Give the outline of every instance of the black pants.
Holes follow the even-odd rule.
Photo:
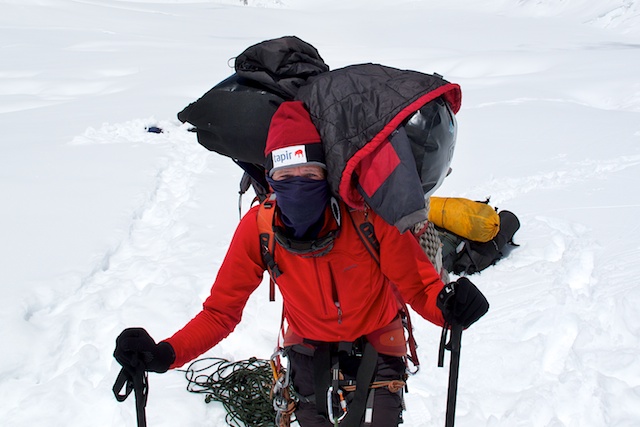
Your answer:
[[[393,427],[402,422],[402,391],[395,393],[390,392],[387,388],[383,387],[375,390],[373,409],[372,427]],[[301,396],[312,396],[314,392],[314,379],[313,357],[290,349],[286,354],[289,359],[289,365],[291,380],[296,391]],[[404,361],[399,357],[379,355],[375,380],[380,381],[403,379],[405,368]],[[333,427],[333,423],[323,416],[318,414],[316,406],[313,402],[299,401],[295,415],[301,427]],[[346,379],[355,378],[359,361],[356,357],[340,358],[340,368]],[[326,405],[326,396],[318,396],[318,404]]]

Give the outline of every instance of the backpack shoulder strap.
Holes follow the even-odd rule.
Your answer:
[[[380,249],[380,245],[375,233],[374,225],[368,220],[368,210],[356,210],[348,208],[350,217],[353,225],[368,252],[379,265],[380,262],[379,257]]]
[[[368,214],[366,207],[364,210],[357,210],[349,209],[349,213],[352,223],[365,247],[375,261],[380,265],[380,244],[377,238],[373,224],[369,221]],[[420,364],[417,353],[417,345],[413,333],[413,329],[408,308],[402,296],[396,286],[393,282],[389,282],[392,288],[394,294],[399,304],[403,322],[408,333],[408,337],[407,342],[409,346],[409,353],[408,357],[416,369],[413,373],[417,373]]]
[[[273,227],[275,214],[276,201],[275,194],[270,194],[259,206],[257,219],[261,252],[263,261],[267,267],[270,277],[270,284],[269,297],[270,301],[275,301],[275,279],[281,275],[282,273],[275,261],[273,254],[275,243],[275,239]]]

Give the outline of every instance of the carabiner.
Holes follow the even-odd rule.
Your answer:
[[[344,397],[343,391],[339,388],[336,393],[338,396],[340,408],[342,410],[342,414],[338,417],[334,417],[333,404],[333,386],[330,386],[327,391],[327,405],[328,417],[331,422],[336,426],[347,414],[348,410],[347,403]]]
[[[279,369],[281,369],[280,358],[284,353],[283,349],[279,349],[272,354],[269,362],[271,367],[275,383],[274,387],[285,388],[289,386],[290,382],[290,370],[285,368],[285,374],[284,378],[279,375],[280,373]]]

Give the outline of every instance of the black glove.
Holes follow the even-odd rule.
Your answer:
[[[162,342],[157,345],[144,328],[128,328],[121,333],[116,340],[116,347],[114,353],[114,357],[123,367],[129,371],[136,371],[140,366],[146,371],[151,371],[161,373],[166,372],[175,359],[175,353],[173,347],[167,342]]]
[[[452,325],[458,325],[467,328],[485,314],[489,308],[489,303],[482,293],[470,280],[465,277],[461,277],[457,281],[446,285],[438,295],[437,305],[441,310],[446,322]]]

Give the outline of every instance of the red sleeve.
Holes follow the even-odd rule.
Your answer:
[[[437,296],[444,285],[434,267],[415,238],[410,232],[400,233],[397,228],[386,223],[379,217],[375,216],[373,219],[376,235],[380,243],[380,265],[382,273],[395,284],[405,301],[419,314],[428,321],[440,326],[444,325],[444,320],[441,310],[436,306]]]
[[[202,311],[195,316],[190,322],[166,341],[172,346],[176,354],[176,358],[171,368],[179,367],[194,359],[214,346],[233,331],[241,319],[243,310],[249,297],[261,282],[265,270],[260,251],[257,222],[257,206],[245,215],[238,226],[211,290],[210,296],[205,300]]]

